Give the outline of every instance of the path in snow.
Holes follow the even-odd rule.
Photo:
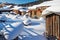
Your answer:
[[[28,26],[24,26],[24,29],[22,33],[19,37],[20,40],[47,40],[45,36],[44,37],[45,27],[45,23],[41,23],[41,25],[39,22]]]

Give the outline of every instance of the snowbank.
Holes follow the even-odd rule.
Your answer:
[[[22,32],[24,25],[23,26],[22,22],[17,22],[15,23],[10,24],[6,26],[5,25],[4,33],[5,37],[7,40],[11,40],[15,38]]]
[[[44,17],[40,17],[39,19],[41,24],[41,22],[44,23],[45,23],[45,18]]]
[[[0,20],[6,21],[7,19],[8,18],[4,15],[0,15]]]
[[[2,23],[0,23],[0,31],[4,28],[4,24]]]
[[[31,21],[29,15],[28,17],[28,13],[26,13],[23,17],[23,22],[26,26],[27,25],[31,24]]]

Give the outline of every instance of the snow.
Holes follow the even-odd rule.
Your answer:
[[[12,5],[7,5],[2,8],[6,9],[9,9]]]
[[[18,9],[23,8],[21,6],[17,7],[19,6],[15,6],[12,8],[10,9],[20,10]]]
[[[46,31],[45,26],[45,22],[43,21],[42,23],[41,20],[43,20],[42,16],[40,20],[41,21],[34,20],[36,19],[32,20],[30,21],[32,21],[31,24],[32,25],[24,26],[24,28],[21,34],[19,34],[23,36],[19,38],[22,40],[47,40],[45,37],[44,32]]]
[[[7,20],[7,17],[4,15],[0,15],[0,20]]]
[[[39,18],[40,22],[46,23],[45,22],[45,18],[43,17],[41,17]]]
[[[21,40],[47,40],[45,37],[40,35],[41,36],[38,36],[26,37]]]
[[[23,17],[22,19],[22,17],[20,18],[19,19],[20,15],[16,15],[8,14],[10,15],[5,14],[7,15],[4,14],[3,18],[7,18],[6,22],[0,23],[1,27],[3,28],[3,30],[5,37],[7,40],[11,40],[17,37],[18,35],[19,39],[20,40],[20,39],[23,40],[47,40],[45,36],[44,37],[45,27],[45,19],[42,17],[39,18],[41,19],[33,19],[28,16],[28,13],[26,13]],[[29,24],[30,23],[32,24],[27,26],[22,25],[24,24],[22,22],[23,20],[26,24],[27,25],[27,22]],[[14,16],[14,17],[13,18],[13,16]],[[4,27],[2,27],[2,26],[3,26]]]
[[[21,9],[18,11],[24,12],[28,12],[30,10],[26,9],[28,10],[22,9]]]
[[[0,32],[4,27],[3,23],[0,23]]]
[[[37,5],[37,7],[44,6],[51,6],[60,5],[60,1],[46,1],[42,3]]]
[[[5,29],[4,33],[5,37],[7,40],[11,40],[17,37],[22,31],[24,26],[23,26],[22,22],[18,22],[10,24],[6,26],[5,25]]]
[[[31,6],[27,8],[31,10],[32,9],[36,9],[36,7],[35,6]]]
[[[27,25],[31,24],[31,21],[29,15],[28,17],[28,13],[26,13],[23,17],[23,22],[26,26]]]
[[[23,7],[19,9],[19,11],[24,12],[28,12],[30,10],[26,7]]]
[[[59,14],[60,12],[60,6],[53,6],[49,7],[42,12],[42,17],[44,15],[48,15],[54,13]]]
[[[42,3],[35,5],[28,7],[28,9],[35,9],[42,6],[53,6],[60,5],[60,1],[58,0],[54,0],[50,1],[46,1]]]
[[[60,0],[52,0],[55,1],[60,1]]]

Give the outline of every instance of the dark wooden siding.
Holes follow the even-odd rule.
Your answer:
[[[46,17],[46,27],[47,35],[52,35],[58,37],[56,38],[60,38],[60,16],[56,14],[51,14],[47,16]]]

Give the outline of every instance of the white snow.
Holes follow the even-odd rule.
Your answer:
[[[17,7],[19,6],[15,6],[12,8],[10,9],[20,10],[18,9],[23,8],[21,6]]]
[[[45,18],[43,17],[41,17],[39,18],[40,22],[46,23],[45,22]]]
[[[37,7],[46,6],[51,6],[60,5],[60,1],[46,1],[42,3],[37,5]]]
[[[24,24],[27,25],[31,24],[31,21],[29,15],[28,17],[28,13],[27,13],[23,16],[23,20],[22,18]]]
[[[35,5],[28,7],[28,9],[35,9],[42,6],[53,6],[60,5],[60,1],[58,0],[54,0],[50,1],[46,1],[42,3]]]
[[[4,15],[0,15],[0,20],[7,20],[7,17]]]
[[[26,13],[23,17],[22,19],[22,17],[20,18],[19,19],[20,15],[16,15],[8,14],[10,15],[4,14],[5,15],[1,17],[4,18],[2,19],[7,18],[6,21],[7,22],[1,23],[0,22],[1,27],[4,26],[3,29],[3,30],[5,37],[7,40],[11,40],[18,36],[20,39],[24,40],[47,40],[44,35],[45,29],[45,19],[42,17],[39,18],[41,19],[33,19],[28,16],[28,13]],[[28,26],[25,26],[23,25],[22,21],[24,21],[26,25],[28,25]],[[31,25],[30,25],[27,24],[30,24],[31,22]],[[13,18],[13,16],[14,16],[14,17]],[[12,22],[9,22],[10,21]],[[23,37],[22,38],[22,36],[23,36]],[[31,39],[31,38],[32,38],[33,39]]]
[[[44,33],[47,30],[45,29],[45,22],[44,20],[43,17],[40,18],[40,21],[38,21],[34,19],[34,20],[31,20],[32,22],[31,25],[28,25],[28,26],[24,26],[24,28],[22,34],[19,35],[22,35],[26,37],[22,37],[22,39],[21,40],[48,40],[45,38],[45,36],[44,36],[45,34]],[[37,37],[37,38],[34,38],[34,37]],[[43,22],[41,22],[43,20]],[[43,37],[41,38],[41,37]],[[39,37],[39,38],[38,37]],[[32,38],[32,39],[31,39]],[[43,39],[42,39],[43,38]]]
[[[28,12],[29,11],[28,8],[20,8],[19,11],[24,12]]]
[[[9,40],[11,40],[17,37],[22,31],[24,26],[23,26],[22,22],[18,22],[10,24],[6,26],[5,25],[5,30],[4,34],[6,39]]]
[[[6,9],[9,9],[12,5],[7,5],[2,8]]]
[[[49,7],[42,12],[42,15],[48,15],[54,13],[59,14],[60,12],[60,6],[52,6],[50,7]]]
[[[28,16],[27,17],[28,13],[26,13],[24,16],[20,16],[20,15],[13,15],[13,14],[4,14],[4,16],[1,17],[2,19],[6,20],[6,22],[5,23],[0,23],[1,27],[2,27],[5,37],[7,40],[11,40],[17,37],[18,35],[19,39],[21,39],[21,40],[48,40],[45,38],[44,33],[45,32],[45,19],[43,17],[40,17],[40,19],[33,19]],[[26,25],[28,25],[28,26],[24,26],[23,23]],[[17,8],[19,10],[21,11],[19,8]],[[29,11],[29,10],[25,10],[25,11]],[[28,24],[31,24],[31,25],[28,25]],[[23,20],[23,23],[22,23]],[[36,5],[35,5],[36,6]],[[34,6],[33,7],[34,7]],[[15,7],[16,8],[16,7]],[[24,11],[24,10],[23,10]]]
[[[3,22],[2,24],[0,21],[0,32],[4,27]]]
[[[35,6],[31,6],[27,8],[31,10],[32,9],[36,9],[36,7]]]

